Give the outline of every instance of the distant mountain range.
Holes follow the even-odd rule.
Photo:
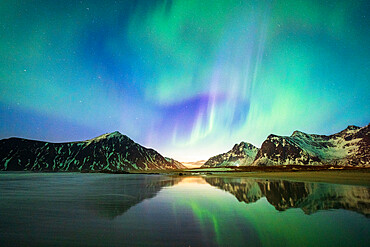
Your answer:
[[[93,171],[112,172],[125,172],[135,170],[152,170],[175,169],[182,169],[187,168],[179,162],[170,158],[166,158],[161,155],[155,150],[146,148],[136,143],[128,137],[118,132],[114,132],[99,136],[89,140],[77,142],[57,143],[46,142],[17,138],[12,138],[0,140],[0,170],[17,171],[27,170],[38,171],[84,171],[89,172]]]
[[[258,166],[291,165],[349,165],[363,167],[370,166],[370,144],[369,125],[363,127],[349,126],[341,132],[328,136],[324,135],[308,134],[299,131],[295,131],[291,136],[287,136],[269,135],[262,145],[260,150],[251,144],[244,142],[235,145],[229,152],[215,156],[209,159],[202,167],[237,166],[247,166],[245,165]]]
[[[188,168],[197,168],[203,165],[206,161],[207,160],[197,160],[199,161],[191,162],[187,161],[183,162],[180,162]]]
[[[53,143],[17,138],[12,138],[0,140],[0,170],[17,171],[27,170],[38,171],[74,171],[91,172],[95,171],[104,172],[126,172],[136,170],[150,170],[185,169],[186,167],[176,160],[164,157],[154,150],[146,148],[136,143],[128,137],[118,132],[113,132],[85,141],[61,143]],[[370,166],[370,144],[369,125],[363,127],[349,126],[341,132],[328,136],[324,135],[308,134],[296,130],[291,136],[269,135],[262,145],[260,149],[247,142],[237,144],[228,152],[212,157],[204,163],[202,167],[247,166],[303,165],[347,165],[363,167]]]

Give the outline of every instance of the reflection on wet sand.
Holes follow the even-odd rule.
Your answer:
[[[283,211],[292,208],[300,208],[307,214],[311,214],[320,210],[341,209],[349,210],[357,212],[368,217],[370,216],[370,188],[359,186],[303,182],[294,182],[283,180],[267,180],[263,179],[243,178],[197,177],[172,177],[152,176],[148,179],[136,179],[131,182],[127,178],[117,177],[117,179],[97,180],[90,184],[86,185],[95,189],[87,191],[83,198],[85,207],[99,216],[104,218],[111,219],[124,214],[127,210],[146,199],[154,198],[163,187],[170,187],[180,183],[183,187],[184,184],[193,185],[207,183],[213,186],[228,192],[235,196],[240,202],[251,203],[255,202],[266,196],[267,201],[279,211]]]
[[[307,214],[315,213],[319,210],[342,209],[354,211],[369,217],[370,215],[370,188],[366,187],[358,186],[343,185],[319,183],[299,182],[293,182],[282,180],[267,181],[267,180],[247,178],[230,178],[206,177],[205,180],[211,185],[226,191],[234,195],[240,201],[247,203],[255,202],[261,198],[266,197],[267,201],[279,211],[283,211],[290,208],[301,208]]]
[[[123,214],[132,207],[146,199],[154,198],[163,187],[170,187],[180,182],[183,178],[179,177],[171,178],[172,177],[152,176],[149,177],[141,177],[141,179],[135,179],[131,181],[125,177],[118,177],[115,179],[109,178],[95,181],[87,186],[95,188],[92,190],[86,190],[87,192],[83,198],[84,204],[86,208],[92,211],[100,217],[112,219]]]
[[[327,246],[328,241],[333,246],[365,246],[369,241],[369,219],[362,215],[369,216],[369,188],[365,187],[318,183],[289,182],[284,180],[267,181],[262,179],[206,177],[199,176],[189,177],[185,176],[135,175],[128,174],[116,175],[109,174],[41,173],[5,173],[0,175],[0,232],[1,246],[228,246]],[[283,213],[278,212],[291,208],[301,208]],[[345,209],[331,212],[326,209]],[[326,210],[319,213],[314,213],[319,210]]]

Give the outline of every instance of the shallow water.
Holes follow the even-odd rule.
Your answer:
[[[370,246],[370,187],[342,185],[245,178],[175,177],[152,175],[133,175],[58,173],[25,173],[3,172],[0,176],[0,246],[7,246]]]

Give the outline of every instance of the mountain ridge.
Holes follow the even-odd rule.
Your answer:
[[[111,133],[107,133],[88,140],[71,142],[55,143],[14,137],[0,140],[0,170],[21,170],[44,171],[92,171],[115,172],[126,172],[134,170],[152,170],[175,169],[182,169],[187,168],[179,162],[172,159],[168,160],[153,149],[144,147],[134,141],[127,136],[116,131]]]
[[[247,153],[236,155],[235,150],[236,146],[247,142],[242,142],[239,144],[235,144],[231,150],[225,153],[214,156],[205,162],[202,168],[209,167],[236,166],[263,166],[286,165],[329,165],[327,164],[346,166],[344,165],[361,166],[370,166],[370,143],[369,124],[363,127],[359,127],[354,125],[350,125],[340,132],[329,135],[309,134],[296,130],[289,136],[281,136],[274,134],[270,134],[262,144],[260,149],[255,147],[257,151],[255,155],[252,153]],[[246,156],[249,156],[249,162],[243,162]],[[250,160],[253,156],[252,162]]]
[[[325,135],[309,134],[299,131],[294,131],[291,136],[287,136],[269,135],[260,148],[252,165],[257,166],[284,165],[324,165],[328,164],[339,165],[370,166],[370,144],[369,125],[361,127],[350,125],[345,129],[337,133],[330,135]]]

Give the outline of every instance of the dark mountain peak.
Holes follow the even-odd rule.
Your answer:
[[[269,134],[271,135],[268,135],[267,139],[271,139],[276,137],[280,137],[280,136],[273,134]]]
[[[267,142],[275,143],[279,142],[284,138],[286,137],[276,135],[274,134],[270,134],[262,144],[262,147],[264,143]]]
[[[296,130],[292,133],[291,137],[297,137],[308,138],[309,136],[309,134],[303,132],[298,130]]]
[[[367,132],[369,131],[365,129],[369,127],[367,126],[363,127],[359,127],[354,125],[349,125],[348,127],[343,130],[339,132],[332,135],[332,136],[337,137],[345,137],[343,138],[347,139],[353,135],[355,133],[363,132]]]
[[[118,131],[114,131],[116,132],[106,133],[91,139],[84,141],[87,142],[89,144],[93,142],[97,142],[104,141],[112,139],[119,139],[119,141],[123,141],[124,140],[133,142],[130,138],[125,135],[122,134]]]
[[[356,130],[361,128],[361,127],[353,125],[349,125],[345,130]]]
[[[109,136],[121,136],[124,135],[119,132],[120,131],[115,131],[110,133],[109,132]]]
[[[247,150],[253,150],[258,148],[253,145],[249,143],[243,141],[238,144],[235,144],[233,147],[228,153],[232,152],[238,154],[243,153]]]
[[[295,130],[292,134],[291,136],[301,135],[303,132],[299,131],[300,130]]]
[[[95,138],[100,138],[98,137],[105,138],[119,137],[126,136],[122,134],[118,131],[114,131],[114,132],[103,134]]]
[[[0,141],[11,140],[24,140],[24,138],[14,137],[8,137],[10,138],[5,138]]]
[[[246,143],[242,141],[243,142],[238,143],[240,144],[236,143],[233,147],[232,150],[237,150],[242,149],[246,147]]]
[[[235,144],[232,150],[237,150],[242,151],[244,149],[256,149],[258,148],[253,145],[253,144],[246,142],[243,141],[238,144]]]

